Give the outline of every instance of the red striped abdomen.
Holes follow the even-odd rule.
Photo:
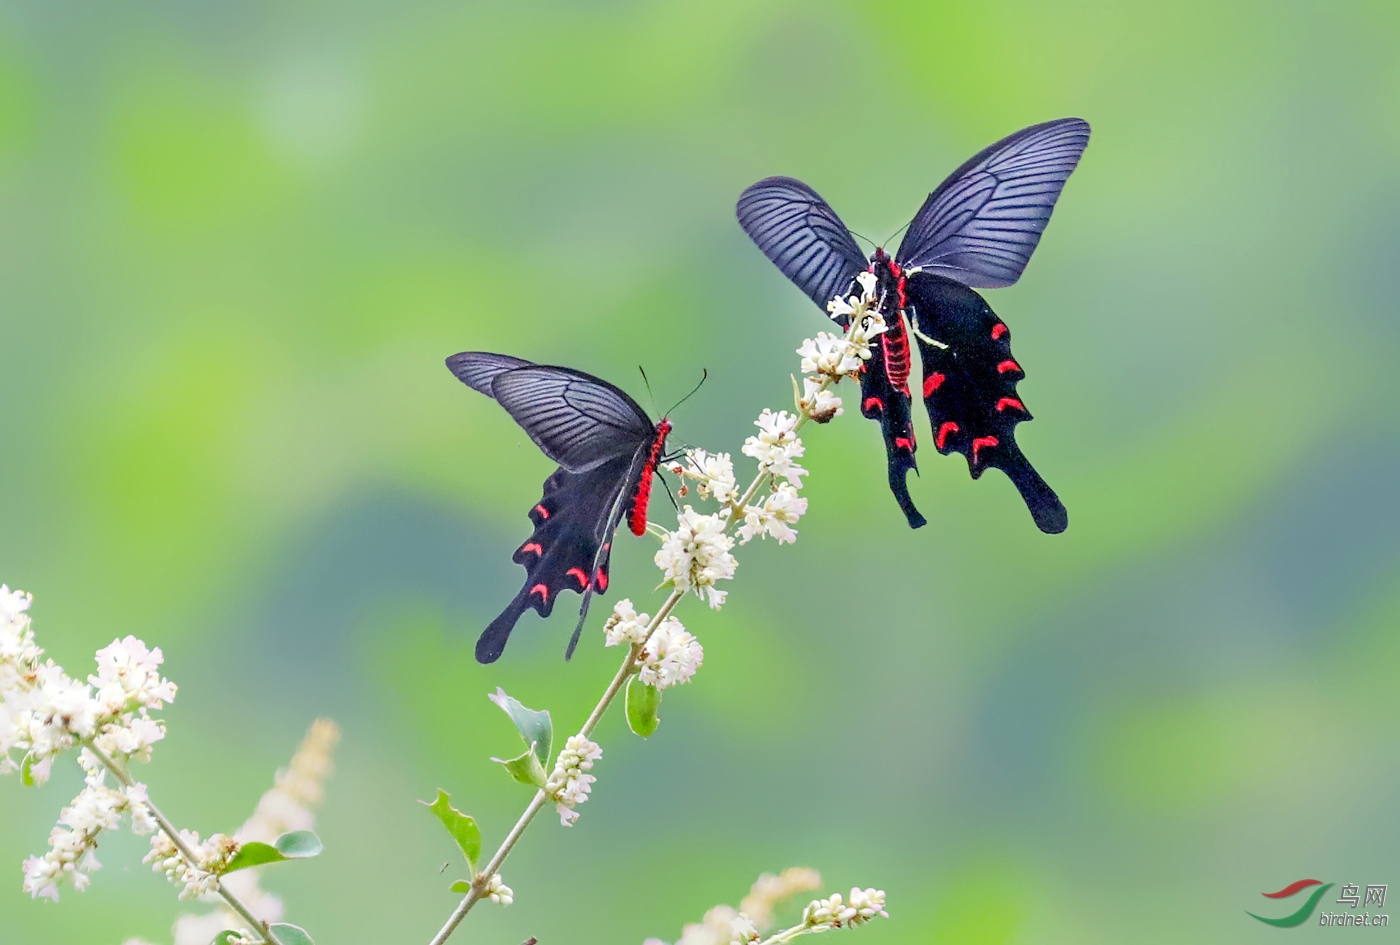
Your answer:
[[[897,389],[909,395],[908,384],[911,364],[909,342],[902,311],[895,314],[888,329],[883,335],[882,350],[886,374],[891,384]]]
[[[647,517],[647,512],[652,485],[652,478],[667,436],[671,428],[670,420],[662,419],[656,429],[656,436],[642,470],[630,519],[630,528],[634,535],[641,536],[645,534]]]

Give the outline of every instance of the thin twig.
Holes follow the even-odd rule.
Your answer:
[[[249,908],[220,882],[216,891],[232,910],[250,924],[250,930],[257,934],[266,945],[282,945],[265,923],[256,917]],[[145,804],[162,831],[167,835],[188,864],[197,868],[199,861],[173,824],[154,803],[147,792]],[[135,785],[128,773],[88,739],[83,743],[114,776],[125,787],[130,788]]]

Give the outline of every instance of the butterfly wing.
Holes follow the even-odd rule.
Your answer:
[[[446,359],[447,366],[458,379],[480,393],[492,398],[491,384],[497,375],[505,371],[521,367],[532,366],[532,362],[511,356],[484,352],[461,352]]]
[[[827,303],[836,295],[846,293],[857,274],[866,268],[868,262],[849,231],[828,204],[813,190],[801,181],[786,177],[770,177],[752,185],[741,194],[735,211],[740,225],[765,255],[825,312]]]
[[[910,470],[917,470],[914,456],[916,444],[912,422],[911,395],[908,387],[909,361],[908,336],[901,318],[896,318],[887,332],[876,336],[872,345],[872,354],[860,376],[861,390],[861,412],[866,418],[879,420],[886,450],[889,487],[912,528],[922,527],[927,522],[914,505],[908,491],[907,475]]]
[[[528,514],[535,528],[528,540],[517,549],[512,560],[526,568],[527,576],[521,591],[481,635],[476,645],[476,657],[480,663],[492,663],[500,656],[515,625],[526,609],[532,608],[543,617],[549,616],[560,591],[569,590],[585,595],[579,622],[567,654],[572,655],[593,592],[606,592],[611,542],[617,525],[634,500],[640,464],[636,455],[612,458],[584,472],[573,472],[561,467],[546,480],[541,500]]]
[[[1075,117],[1033,125],[998,141],[964,163],[930,194],[911,224],[896,257],[903,268],[919,267],[975,287],[992,288],[1010,285],[1019,279],[1048,223],[1058,197],[1089,141],[1089,123]]]
[[[1025,374],[1010,352],[1009,330],[978,293],[957,281],[920,271],[907,279],[908,312],[922,335],[948,346],[944,349],[918,338],[924,376],[923,394],[934,434],[934,444],[940,453],[960,452],[967,457],[971,476],[978,479],[987,467],[1001,468],[1015,484],[1039,528],[1046,533],[1061,533],[1067,526],[1067,510],[1021,452],[1013,437],[1016,424],[1033,418],[1017,395],[1016,384]]]
[[[491,393],[549,458],[571,472],[584,472],[618,457],[631,458],[642,443],[650,443],[656,429],[641,407],[620,389],[586,373],[560,367],[532,365],[501,371],[491,380]]]

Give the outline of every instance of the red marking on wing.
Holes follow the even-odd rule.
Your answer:
[[[606,591],[609,580],[607,570],[600,568],[595,575],[595,587],[600,592]]]
[[[1277,892],[1271,893],[1263,893],[1264,896],[1270,898],[1286,898],[1295,894],[1300,890],[1315,885],[1319,885],[1321,881],[1314,879],[1302,879],[1290,884]]]
[[[528,542],[520,548],[520,553],[532,553],[542,555],[543,551],[542,547],[539,543],[533,542]]]
[[[881,410],[885,409],[883,403],[879,397],[871,396],[864,401],[862,409],[864,410],[868,409],[873,405]]]
[[[950,434],[958,432],[960,428],[958,424],[951,421],[942,424],[939,429],[936,436],[935,443],[936,447],[940,450],[945,449],[946,439]]]
[[[996,402],[995,409],[997,412],[1001,412],[1008,408],[1024,412],[1025,408],[1022,402],[1015,398],[1007,397],[1002,397]]]
[[[999,445],[999,441],[995,436],[977,437],[972,442],[972,450],[971,457],[974,464],[979,462],[979,453],[980,449],[985,448],[989,449]]]
[[[542,583],[533,586],[530,590],[529,595],[533,595],[538,594],[541,598],[541,600],[547,602],[549,591],[548,586]]]
[[[534,511],[538,512],[543,519],[547,519],[551,516],[548,510],[542,504],[538,504],[534,507]]]
[[[1006,373],[1011,371],[1022,372],[1022,370],[1016,361],[1009,359],[1001,362],[997,365],[997,369],[998,373]]]
[[[993,340],[997,340],[1006,335],[1009,329],[1004,323],[998,322],[993,327],[991,331],[991,337]]]
[[[581,589],[586,588],[589,582],[587,574],[582,568],[574,567],[566,571],[567,575],[572,576],[578,581]]]
[[[902,437],[895,437],[895,443],[896,447],[906,449],[912,451],[913,447],[912,442],[910,439]]]
[[[930,375],[925,379],[923,389],[923,396],[927,398],[937,391],[946,380],[946,376],[941,373],[935,373]]]
[[[642,470],[632,511],[630,523],[631,531],[638,536],[645,535],[646,517],[652,485],[652,477],[666,438],[672,426],[669,420],[662,419],[656,429],[656,436]]]

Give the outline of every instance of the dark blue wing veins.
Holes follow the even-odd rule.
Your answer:
[[[1001,468],[1016,486],[1041,531],[1056,534],[1068,527],[1067,509],[1018,448],[1013,435],[1016,424],[1033,418],[1017,395],[1016,385],[1025,374],[1011,352],[1008,328],[978,293],[954,280],[921,271],[907,278],[908,313],[921,334],[948,346],[945,350],[918,339],[924,376],[923,393],[937,449],[941,453],[959,452],[967,458],[971,476],[978,479],[987,467]]]
[[[866,268],[867,260],[847,228],[830,206],[811,188],[802,182],[788,177],[771,177],[751,185],[741,194],[736,207],[736,215],[741,226],[765,255],[825,312],[827,303],[836,295],[848,293],[855,276]]]
[[[895,258],[904,269],[916,267],[957,280],[973,287],[990,288],[1009,286],[1019,279],[1047,226],[1058,197],[1089,141],[1090,126],[1081,119],[1067,118],[1031,126],[994,143],[964,163],[930,194],[911,224]]]

